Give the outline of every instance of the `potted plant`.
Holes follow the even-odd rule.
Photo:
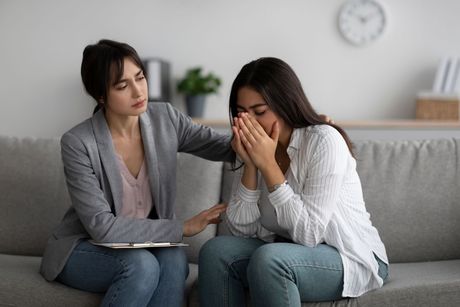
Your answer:
[[[221,84],[220,78],[210,72],[206,75],[203,74],[201,66],[187,70],[183,79],[179,80],[177,87],[178,92],[185,95],[187,113],[191,117],[202,117],[204,113],[205,96],[217,92]]]

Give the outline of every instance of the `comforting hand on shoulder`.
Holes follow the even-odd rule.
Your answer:
[[[276,164],[275,155],[277,145],[279,136],[279,126],[276,121],[273,125],[271,135],[269,136],[257,121],[247,113],[242,113],[238,119],[239,129],[239,136],[246,152],[254,164],[258,169],[272,162]]]
[[[335,124],[334,120],[330,117],[324,114],[319,114],[319,117],[328,124]]]

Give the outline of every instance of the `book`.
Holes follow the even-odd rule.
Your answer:
[[[451,91],[457,94],[459,94],[460,92],[460,59],[458,59],[456,73],[454,79],[454,80],[452,83],[452,89]]]
[[[170,247],[189,246],[188,244],[180,242],[179,243],[173,242],[149,242],[151,241],[143,242],[124,242],[108,243],[104,243],[96,242],[93,240],[89,240],[90,243],[94,245],[112,248],[116,249],[137,248],[147,248],[166,247]]]
[[[148,79],[149,99],[152,100],[156,100],[161,99],[162,95],[161,76],[161,62],[156,60],[151,60],[147,62],[147,69],[149,77]]]
[[[449,93],[454,91],[455,84],[456,80],[456,76],[458,73],[459,60],[458,57],[453,57],[450,59],[450,63],[449,68],[447,72],[444,87],[444,92],[448,92]]]
[[[443,57],[440,61],[438,65],[437,69],[433,86],[433,92],[438,93],[443,92],[446,77],[449,66],[449,62],[450,62],[448,57]]]
[[[148,86],[149,101],[170,101],[170,65],[167,61],[157,58],[148,58],[143,60],[146,71]]]

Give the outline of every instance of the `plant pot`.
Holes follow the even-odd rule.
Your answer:
[[[185,97],[186,103],[186,107],[187,113],[190,117],[195,118],[202,118],[204,114],[205,100],[205,95],[198,95],[194,96],[187,96]]]

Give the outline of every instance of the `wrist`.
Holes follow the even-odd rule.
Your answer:
[[[257,167],[252,163],[246,163],[245,161],[244,168],[244,169],[251,172],[255,172],[257,171]]]
[[[279,167],[275,160],[275,162],[273,165],[272,163],[268,164],[264,168],[260,170],[262,175],[264,178],[265,183],[267,187],[268,188],[272,187],[278,184],[281,184],[286,181],[286,179],[282,171]]]
[[[283,182],[279,184],[275,184],[271,186],[268,186],[267,188],[270,193],[272,193],[279,189],[280,188],[281,188],[288,185],[288,181],[286,180],[283,181]]]
[[[190,227],[188,221],[185,221],[183,224],[183,236],[185,237],[189,237],[190,235]]]
[[[280,170],[278,163],[274,159],[272,160],[266,162],[268,163],[262,163],[264,164],[260,165],[259,169],[263,174],[271,172],[278,170]]]
[[[257,188],[257,169],[255,166],[251,165],[246,165],[244,166],[243,175],[241,179],[241,182],[247,189],[252,190],[256,190]]]

